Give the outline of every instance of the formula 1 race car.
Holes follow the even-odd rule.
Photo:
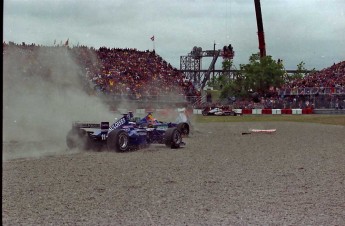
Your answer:
[[[173,127],[169,128],[164,128],[159,126],[151,128],[138,125],[134,122],[130,122],[128,114],[124,114],[122,117],[109,126],[109,122],[94,123],[82,122],[73,122],[72,129],[67,133],[66,142],[69,149],[77,148],[85,150],[96,149],[105,145],[106,145],[109,151],[123,152],[135,149],[147,147],[151,144],[155,143],[160,144],[164,144],[172,149],[179,148],[185,144],[182,140],[182,135],[179,129]]]
[[[202,114],[202,115],[207,116],[234,116],[241,115],[232,110],[226,109],[220,107],[208,108],[210,107],[203,109]]]

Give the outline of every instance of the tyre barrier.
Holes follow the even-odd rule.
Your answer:
[[[238,109],[239,113],[246,114],[252,114],[252,109]]]
[[[272,109],[262,109],[262,114],[272,114]]]
[[[292,114],[293,110],[292,112],[292,109],[282,109],[281,113],[284,114]],[[295,110],[294,112],[296,112]]]

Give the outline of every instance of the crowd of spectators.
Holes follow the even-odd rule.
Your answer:
[[[153,51],[139,51],[135,49],[128,49],[110,48],[102,47],[97,50],[91,50],[85,47],[81,48],[75,46],[72,50],[81,64],[85,65],[86,72],[85,75],[87,80],[92,81],[97,91],[107,95],[120,96],[138,100],[145,98],[156,98],[157,96],[184,97],[199,95],[197,91],[191,82],[187,81],[182,73],[164,60],[157,54]],[[91,60],[95,58],[98,60]],[[93,58],[89,55],[94,56]]]
[[[277,103],[284,103],[284,105],[290,105],[291,107],[306,108],[304,107],[323,108],[332,108],[341,109],[345,108],[345,61],[342,61],[322,70],[314,72],[303,77],[284,84],[277,92],[277,98],[274,100],[270,100],[270,102]]]
[[[292,81],[285,84],[274,92],[270,91],[266,96],[246,98],[230,98],[225,102],[214,102],[210,103],[207,99],[205,104],[198,107],[202,108],[206,106],[216,107],[217,106],[229,106],[230,108],[243,109],[260,109],[269,108],[273,109],[294,108],[332,108],[341,109],[345,108],[345,60],[329,67]]]
[[[141,101],[146,100],[161,100],[166,101],[170,98],[173,101],[189,100],[191,102],[197,102],[203,106],[218,105],[222,103],[207,100],[203,102],[200,92],[194,87],[193,83],[187,80],[182,72],[178,70],[153,51],[140,51],[136,49],[109,48],[103,47],[96,49],[92,47],[82,46],[69,47],[68,45],[46,46],[41,46],[33,44],[28,45],[24,43],[18,44],[11,42],[7,44],[3,42],[3,55],[7,54],[12,46],[19,50],[22,54],[23,64],[17,66],[22,68],[22,72],[27,75],[38,74],[44,75],[49,73],[49,68],[37,59],[38,51],[54,51],[58,48],[63,48],[67,50],[80,67],[82,71],[80,75],[85,86],[89,94],[100,95],[110,97],[114,99],[128,99]],[[324,106],[329,107],[337,107],[341,108],[345,107],[345,61],[332,65],[332,66],[287,83],[269,95],[256,98],[243,99],[239,98],[235,99],[229,99],[227,104],[234,108],[299,108]]]
[[[187,81],[182,73],[164,60],[154,51],[140,51],[136,49],[129,49],[111,48],[102,47],[98,49],[81,46],[70,47],[65,45],[61,46],[39,46],[34,44],[28,45],[24,43],[20,45],[11,42],[7,45],[4,41],[3,46],[3,54],[6,54],[11,46],[13,46],[22,51],[29,65],[30,70],[36,69],[41,71],[27,71],[28,74],[35,73],[43,73],[47,70],[46,65],[41,65],[36,56],[38,51],[46,50],[48,49],[52,51],[57,48],[64,48],[68,50],[73,58],[82,69],[82,76],[86,85],[91,87],[90,91],[96,95],[111,96],[115,98],[122,98],[134,100],[153,99],[159,99],[158,96],[165,100],[170,98],[173,100],[187,100],[192,97],[200,95],[200,94],[191,82]]]
[[[335,63],[330,67],[324,69],[310,74],[299,79],[296,79],[283,85],[280,90],[279,93],[283,95],[293,95],[326,94],[345,94],[345,60],[336,64]]]

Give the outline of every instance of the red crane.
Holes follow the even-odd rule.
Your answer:
[[[266,50],[265,43],[264,32],[262,18],[260,2],[260,0],[254,0],[256,15],[258,31],[258,36],[259,44],[260,56],[261,58],[266,56]]]

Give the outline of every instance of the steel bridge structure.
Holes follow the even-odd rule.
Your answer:
[[[207,82],[210,78],[210,74],[213,73],[213,76],[216,77],[222,74],[227,73],[231,74],[234,70],[227,71],[219,70],[215,70],[215,65],[217,61],[218,57],[222,57],[225,60],[232,60],[234,56],[235,52],[234,53],[233,48],[231,44],[228,46],[224,46],[223,49],[206,50],[204,51],[199,47],[195,46],[191,52],[186,56],[180,56],[180,70],[185,76],[189,80],[193,82],[196,86],[202,90],[206,85]],[[212,60],[207,70],[202,69],[202,57],[212,57]]]

